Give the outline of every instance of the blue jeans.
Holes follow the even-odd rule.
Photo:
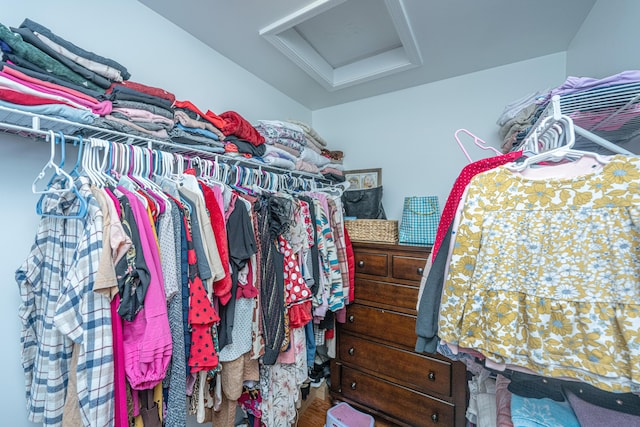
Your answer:
[[[307,357],[307,364],[309,369],[313,368],[315,356],[316,348],[315,337],[314,332],[313,321],[309,321],[305,326],[306,345]]]

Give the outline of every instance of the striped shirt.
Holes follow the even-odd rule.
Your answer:
[[[30,421],[50,426],[61,425],[73,343],[79,344],[77,372],[77,392],[84,426],[105,426],[113,424],[113,359],[110,303],[107,297],[93,290],[102,250],[103,217],[99,205],[91,193],[87,179],[81,178],[77,181],[78,195],[70,192],[45,195],[42,204],[44,213],[58,216],[42,216],[32,248],[27,258],[16,273],[21,299],[19,313],[22,323],[21,339],[28,417]],[[79,197],[87,201],[87,214],[81,218],[64,218],[79,214],[81,205]]]

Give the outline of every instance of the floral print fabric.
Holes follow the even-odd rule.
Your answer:
[[[439,321],[440,337],[447,342],[478,350],[491,360],[525,367],[545,376],[563,376],[584,381],[605,390],[619,392],[640,391],[640,269],[640,157],[613,156],[598,172],[573,178],[533,180],[514,174],[504,166],[479,174],[471,181],[461,213],[442,298]]]
[[[296,328],[291,330],[292,334],[292,341],[295,357],[295,363],[290,364],[278,363],[271,365],[262,365],[260,371],[260,390],[262,398],[261,415],[262,425],[272,427],[287,427],[295,424],[297,416],[296,403],[300,393],[300,387],[307,377],[306,349],[304,328]]]

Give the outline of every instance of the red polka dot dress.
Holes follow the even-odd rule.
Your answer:
[[[311,310],[312,306],[311,300],[312,296],[311,292],[307,286],[302,274],[297,258],[293,252],[291,245],[282,236],[278,236],[279,251],[284,255],[284,271],[285,299],[289,316],[289,327],[293,329],[301,327],[307,324],[312,318]]]
[[[191,368],[191,373],[216,369],[218,365],[218,359],[217,352],[214,345],[212,333],[212,328],[220,319],[213,306],[208,296],[198,272],[197,259],[191,232],[190,222],[185,217],[185,221],[188,249],[189,296],[188,322],[191,332],[191,340],[190,353],[188,363]]]

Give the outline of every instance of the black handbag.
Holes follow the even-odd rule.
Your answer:
[[[386,215],[382,204],[383,186],[373,188],[356,190],[349,190],[344,192],[342,196],[343,205],[345,210],[345,216],[352,217],[359,219],[386,219]]]

